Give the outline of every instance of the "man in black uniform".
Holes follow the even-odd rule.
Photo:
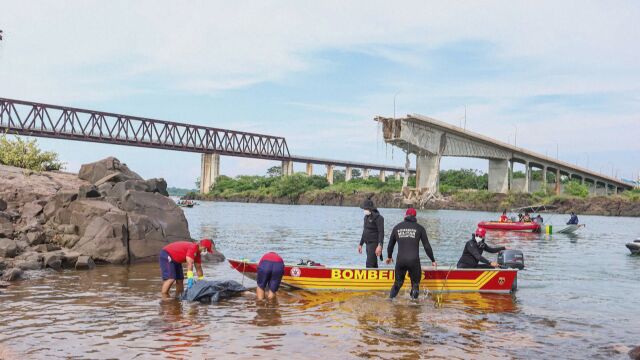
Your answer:
[[[482,256],[483,251],[486,251],[490,253],[498,253],[499,251],[506,250],[506,248],[501,246],[493,248],[485,243],[486,230],[482,228],[478,228],[472,237],[473,238],[466,243],[462,256],[457,264],[457,268],[494,268],[499,267],[497,263],[488,260]]]
[[[363,233],[358,248],[358,252],[362,254],[362,245],[366,243],[366,252],[367,256],[366,265],[367,268],[378,268],[377,256],[381,256],[384,238],[384,219],[375,207],[373,201],[368,197],[363,203],[361,207],[365,212]]]
[[[433,267],[437,265],[424,227],[417,223],[416,212],[414,208],[407,209],[404,221],[395,226],[391,234],[387,250],[388,251],[387,264],[391,264],[394,247],[396,242],[398,243],[398,251],[395,268],[395,280],[390,293],[390,298],[396,297],[404,282],[407,271],[411,280],[411,290],[410,294],[413,299],[417,299],[419,294],[419,286],[422,275],[419,253],[419,246],[421,242],[426,253],[432,262]]]

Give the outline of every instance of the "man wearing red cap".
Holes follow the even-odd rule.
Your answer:
[[[388,246],[388,257],[385,262],[389,265],[392,261],[393,252],[396,242],[398,243],[398,253],[396,258],[395,275],[395,280],[390,293],[390,298],[396,297],[404,283],[405,277],[408,271],[411,282],[411,290],[410,294],[413,299],[417,299],[419,294],[419,286],[422,275],[422,271],[419,254],[419,246],[421,242],[423,247],[433,266],[437,265],[424,227],[417,223],[415,208],[408,208],[404,220],[393,228]]]
[[[180,294],[184,291],[184,286],[183,282],[184,278],[182,264],[186,262],[187,266],[187,273],[188,285],[189,287],[195,282],[193,271],[194,266],[199,280],[204,279],[201,263],[201,255],[212,252],[214,247],[213,241],[209,239],[202,239],[197,243],[186,241],[179,241],[168,244],[160,252],[159,260],[163,281],[161,293],[165,297],[169,295],[169,292],[174,282],[176,283],[176,294]]]
[[[476,232],[472,235],[472,239],[466,243],[462,256],[457,264],[457,268],[494,268],[499,266],[496,262],[492,262],[482,256],[483,251],[486,251],[490,253],[497,253],[507,248],[503,247],[491,247],[485,243],[486,231],[484,228],[477,228]]]

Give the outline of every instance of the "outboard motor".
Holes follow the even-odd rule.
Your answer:
[[[503,250],[498,253],[497,261],[501,268],[513,268],[521,270],[524,269],[524,259],[523,252],[519,250]]]

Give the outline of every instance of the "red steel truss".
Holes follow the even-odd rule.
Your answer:
[[[222,155],[269,159],[274,160],[287,160],[291,158],[285,138],[266,135],[221,129],[110,113],[17,100],[0,98],[0,131],[22,135],[145,147],[203,153],[216,153]]]

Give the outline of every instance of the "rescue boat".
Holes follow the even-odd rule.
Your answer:
[[[488,221],[484,221],[477,224],[478,228],[483,228],[487,230],[493,230],[516,231],[524,231],[539,232],[541,228],[540,224],[533,222],[508,222]]]
[[[353,291],[374,291],[378,290],[389,291],[395,279],[395,271],[391,268],[332,267],[285,264],[285,271],[282,280],[283,284],[295,289],[314,290]],[[469,292],[492,293],[509,293],[517,289],[517,269],[467,269],[423,267],[420,288],[435,292]],[[250,279],[255,280],[257,276],[257,263],[244,260],[238,260],[228,259],[231,267]],[[410,281],[407,274],[403,288],[410,287]]]

